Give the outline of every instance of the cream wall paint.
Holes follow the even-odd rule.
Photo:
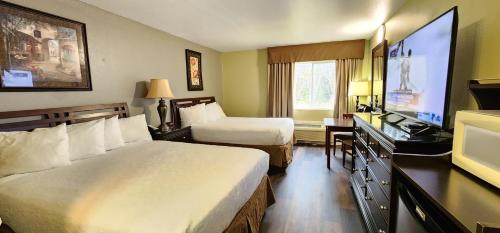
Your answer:
[[[12,0],[13,3],[82,22],[86,24],[93,90],[89,92],[34,92],[0,93],[0,111],[69,106],[104,103],[123,102],[128,102],[132,114],[138,114],[144,112],[151,116],[154,124],[159,121],[156,110],[156,101],[141,99],[145,94],[145,82],[151,77],[168,78],[174,94],[177,98],[215,95],[220,101],[222,97],[222,86],[220,53],[214,50],[199,45],[127,19],[75,0]],[[202,53],[204,91],[187,92],[185,58],[185,49],[192,49]]]
[[[500,37],[500,15],[498,9],[500,9],[500,1],[496,0],[442,0],[438,1],[432,0],[410,0],[404,5],[385,23],[386,27],[386,38],[389,44],[399,41],[407,35],[454,6],[458,6],[459,20],[455,60],[450,109],[452,123],[456,111],[466,109],[477,109],[477,105],[467,89],[468,80],[473,79],[479,79],[500,78],[500,65],[498,65],[500,50],[500,44],[498,40]]]
[[[259,50],[252,50],[235,52],[223,53],[221,57],[223,78],[223,93],[224,99],[222,102],[224,110],[229,116],[262,117],[266,117],[267,99],[267,49],[261,49]]]

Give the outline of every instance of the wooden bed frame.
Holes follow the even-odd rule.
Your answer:
[[[181,126],[181,122],[179,108],[183,108],[192,106],[203,103],[209,104],[208,103],[216,102],[215,98],[214,96],[210,96],[208,97],[198,97],[190,98],[174,99],[170,100],[170,104],[171,108],[170,109],[172,122],[176,128],[180,128]]]
[[[290,142],[284,145],[252,145],[242,144],[222,143],[216,142],[194,141],[197,143],[213,145],[231,146],[236,147],[253,148],[262,150],[266,152],[270,155],[270,166],[279,168],[282,170],[288,166],[292,159],[292,155],[293,151],[292,147],[294,138]],[[208,97],[200,97],[190,98],[174,99],[170,100],[171,112],[171,117],[173,125],[177,128],[181,127],[180,113],[179,109],[196,105],[202,103],[211,103],[216,101],[214,96],[210,96]]]
[[[55,108],[17,111],[0,112],[0,131],[29,131],[38,128],[43,128],[52,127],[62,123],[71,124],[95,120],[101,118],[110,118],[116,115],[120,118],[129,117],[129,111],[127,103],[115,103],[111,104],[105,104],[70,107]]]
[[[112,104],[86,105],[86,106],[69,107],[42,109],[1,112],[0,113],[0,132],[17,131],[30,131],[36,128],[46,128],[55,126],[63,123],[72,124],[90,121],[102,118],[110,118],[117,115],[121,118],[130,117],[127,103],[114,103]],[[275,201],[269,177],[265,176],[250,198],[238,212],[224,233],[231,233],[235,232],[242,233],[248,233],[257,232],[265,212],[266,208],[273,204]],[[206,97],[202,98],[192,98],[193,103],[188,103],[184,104],[179,101],[172,101],[179,106],[188,106],[203,102],[215,101],[215,97]],[[4,222],[0,227],[0,233],[16,233]]]

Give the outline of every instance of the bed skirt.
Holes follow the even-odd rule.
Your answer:
[[[281,168],[285,168],[291,163],[293,155],[293,150],[294,138],[287,143],[283,145],[247,145],[241,144],[221,143],[213,142],[195,141],[196,143],[214,145],[229,146],[236,147],[251,148],[258,149],[262,150],[266,152],[270,155],[270,166],[273,166]]]
[[[260,225],[266,209],[271,205],[275,203],[275,198],[268,175],[265,175],[256,190],[245,204],[239,211],[234,218],[228,228],[223,233],[259,233]]]

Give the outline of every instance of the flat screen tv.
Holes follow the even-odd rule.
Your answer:
[[[452,74],[454,53],[458,20],[457,8],[455,7],[440,16],[411,34],[404,39],[391,45],[388,50],[387,73],[385,85],[385,91],[384,106],[386,111],[398,114],[428,124],[444,128],[446,121]]]

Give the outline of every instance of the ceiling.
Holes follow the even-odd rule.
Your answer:
[[[401,6],[407,0],[143,0],[139,1],[135,0],[80,0],[87,3],[116,14],[216,50],[223,52],[262,48],[276,46],[309,43],[369,38],[381,24]]]

